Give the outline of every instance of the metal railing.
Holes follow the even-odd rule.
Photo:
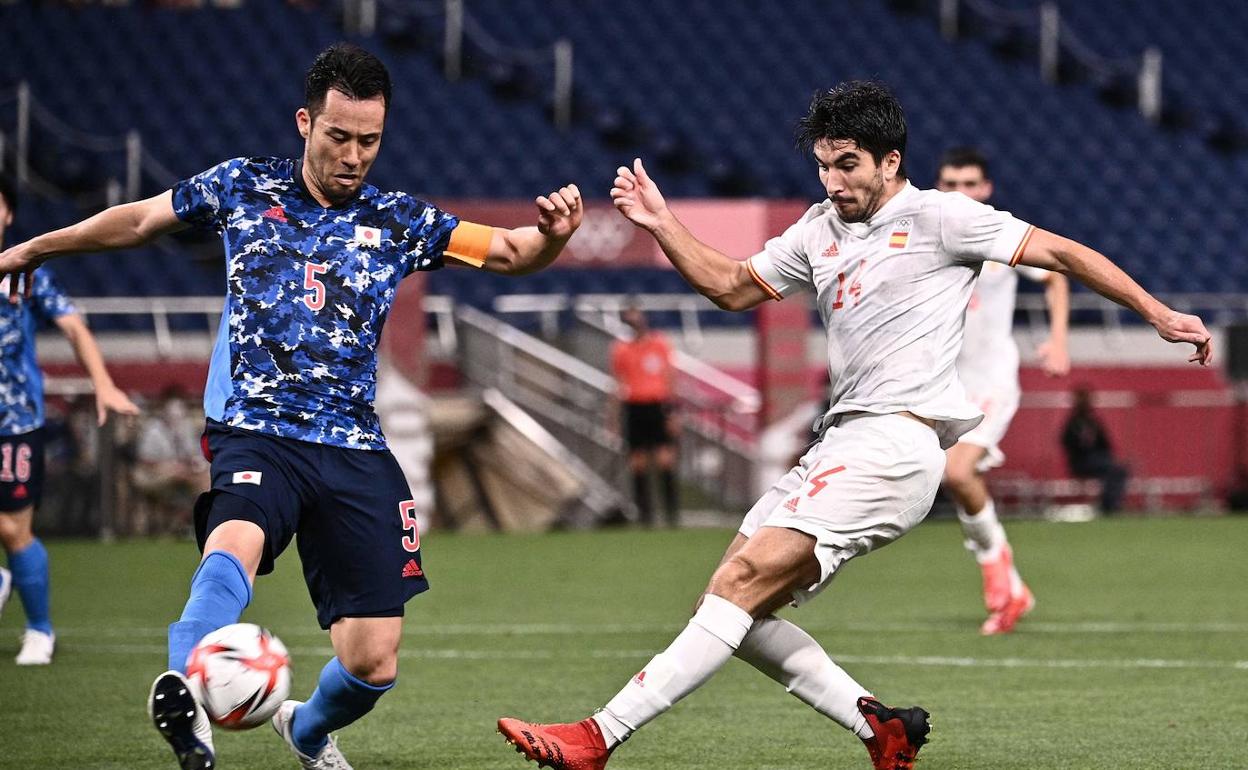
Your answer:
[[[137,297],[121,298],[93,297],[74,300],[75,304],[81,314],[88,319],[94,316],[144,316],[152,319],[155,349],[158,358],[172,358],[178,349],[169,321],[170,317],[176,315],[204,316],[208,333],[215,334],[224,308],[224,300],[220,297]]]
[[[1160,293],[1155,296],[1172,308],[1182,312],[1198,314],[1209,328],[1248,321],[1248,294],[1238,293]],[[1073,314],[1094,314],[1099,317],[1099,325],[1109,333],[1117,333],[1125,326],[1143,322],[1131,311],[1097,294],[1073,290],[1070,295],[1070,309]],[[1044,295],[1037,293],[1020,293],[1016,300],[1016,309],[1023,312],[1029,326],[1038,329],[1047,325],[1047,307]],[[1077,317],[1071,320],[1077,323],[1081,320]]]
[[[554,347],[472,307],[462,306],[454,311],[457,358],[464,378],[482,390],[493,388],[527,411],[560,442],[580,458],[586,469],[607,482],[616,493],[619,507],[627,513],[633,513],[623,443],[617,432],[610,429],[604,417],[614,392],[615,383],[611,377]]]
[[[741,509],[755,499],[756,440],[761,430],[761,395],[757,389],[699,359],[680,351],[674,351],[672,364],[677,374],[674,398],[679,428],[679,461],[681,479],[698,487],[708,499],[716,502],[722,510]],[[586,348],[596,348],[595,358],[606,369],[611,344],[628,338],[617,315],[610,315],[615,323],[604,323],[593,309],[578,310],[576,333],[594,338],[589,342],[582,340],[577,347],[583,358]]]
[[[608,328],[623,328],[619,318],[620,312],[627,307],[634,306],[645,312],[678,312],[680,317],[680,333],[689,346],[695,349],[701,345],[703,337],[699,314],[705,312],[723,313],[702,296],[693,294],[584,294],[574,295],[553,293],[549,294],[510,294],[497,296],[492,304],[495,313],[506,316],[527,314],[537,316],[544,339],[554,339],[571,313],[578,315],[597,315]]]
[[[348,0],[343,4],[344,26],[351,34],[370,37],[374,34],[380,13],[428,17],[443,17],[442,48],[443,75],[450,81],[457,81],[463,76],[465,40],[470,40],[497,61],[542,67],[550,65],[550,83],[554,123],[561,129],[568,127],[572,122],[573,78],[573,44],[568,38],[561,38],[549,45],[528,49],[506,44],[495,38],[474,16],[467,12],[465,0],[388,0]]]
[[[998,6],[990,0],[940,0],[938,13],[941,32],[946,39],[955,40],[961,33],[963,11],[970,10],[981,18],[1006,29],[1034,29],[1038,46],[1038,63],[1041,75],[1048,84],[1059,81],[1061,55],[1064,50],[1088,70],[1106,77],[1129,76],[1135,79],[1137,108],[1144,117],[1154,123],[1160,121],[1162,108],[1162,52],[1155,46],[1147,47],[1139,57],[1107,58],[1082,41],[1071,27],[1062,20],[1059,6],[1054,2],[1043,2],[1027,9]]]
[[[725,509],[747,506],[755,497],[756,440],[761,431],[761,395],[756,388],[683,351],[676,351],[672,361],[677,374],[676,404],[679,417],[681,477]],[[563,294],[527,295],[500,295],[494,302],[495,311],[502,316],[536,316],[545,339],[557,340],[579,360],[592,364],[603,372],[609,371],[609,346],[628,335],[619,313],[628,306],[648,312],[679,312],[681,337],[688,347],[696,349],[704,342],[699,313],[721,312],[703,297],[691,294],[587,294],[572,296]]]
[[[109,206],[138,199],[141,195],[143,176],[147,176],[163,186],[170,187],[178,178],[146,150],[140,133],[133,129],[120,136],[102,136],[77,129],[64,121],[37,100],[28,82],[22,81],[11,91],[0,94],[0,107],[15,101],[12,148],[13,172],[18,181],[44,197],[54,200],[63,200],[66,194],[52,182],[38,174],[30,165],[30,146],[33,128],[44,131],[68,145],[99,155],[124,155],[124,179],[109,178],[100,192],[104,205]],[[0,171],[6,170],[8,138],[0,123]]]

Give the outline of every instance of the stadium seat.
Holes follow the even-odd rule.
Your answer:
[[[1248,72],[1239,65],[1234,30],[1248,25],[1248,7],[1230,0],[1195,0],[1197,8],[1174,15],[1163,1],[1085,3],[1059,0],[1064,22],[1082,41],[1109,58],[1133,56],[1154,43],[1165,53],[1166,88],[1179,112],[1194,104],[1208,114],[1191,133],[1169,133],[1101,100],[1104,83],[1089,81],[1059,89],[1041,81],[1033,61],[1010,63],[995,57],[989,34],[948,43],[925,15],[903,12],[905,3],[856,4],[854,25],[832,25],[824,2],[799,0],[779,4],[693,0],[674,8],[661,4],[586,5],[569,0],[470,0],[466,10],[493,39],[531,51],[566,37],[575,47],[578,124],[561,133],[549,123],[550,62],[514,63],[475,43],[468,46],[467,76],[452,83],[442,75],[439,45],[443,21],[403,3],[382,3],[379,33],[368,44],[390,65],[397,88],[382,158],[371,181],[433,197],[531,197],[536,191],[574,179],[590,195],[601,195],[618,160],[636,153],[652,159],[668,196],[759,195],[813,198],[820,193],[809,160],[791,146],[792,127],[815,89],[849,77],[878,77],[894,87],[911,117],[907,167],[916,184],[929,185],[939,153],[950,144],[979,144],[994,160],[1001,204],[1025,218],[1141,262],[1140,280],[1152,290],[1175,290],[1160,276],[1182,276],[1182,286],[1219,290],[1227,279],[1206,281],[1207,271],[1167,269],[1195,254],[1216,254],[1239,240],[1237,217],[1216,214],[1248,208],[1248,194],[1238,182],[1248,170],[1248,152],[1234,152],[1246,129],[1236,119],[1248,94]],[[335,14],[254,2],[242,13],[212,7],[189,13],[142,8],[64,7],[20,3],[0,5],[0,21],[14,49],[0,68],[0,92],[25,79],[42,105],[73,128],[118,137],[138,129],[147,151],[178,177],[241,154],[294,154],[300,150],[290,119],[301,98],[298,78],[312,52],[340,36]],[[119,153],[99,155],[94,166],[48,137],[34,137],[44,171],[70,185],[92,186],[125,166]],[[161,294],[190,291],[200,284],[154,271],[134,291]],[[53,218],[34,208],[21,225],[34,233],[81,214],[61,207]],[[1034,9],[1035,0],[993,0],[1013,8]],[[144,187],[159,191],[175,179],[149,179]],[[904,40],[906,45],[878,46],[879,39]],[[1221,152],[1199,140],[1217,136]],[[13,118],[0,107],[0,127]]]

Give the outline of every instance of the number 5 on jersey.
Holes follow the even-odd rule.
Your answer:
[[[324,282],[315,277],[327,273],[329,269],[329,263],[305,263],[304,288],[308,293],[303,298],[305,305],[313,311],[319,311],[324,307],[326,299],[326,288]]]

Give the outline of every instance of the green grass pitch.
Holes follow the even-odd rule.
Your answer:
[[[1067,524],[1015,523],[1008,526],[1022,572],[1037,593],[1038,607],[1011,637],[979,638],[978,571],[962,548],[956,523],[931,521],[886,549],[850,563],[819,599],[786,615],[812,632],[842,665],[888,703],[923,705],[933,713],[933,740],[920,756],[920,769],[1248,768],[1248,518],[1194,519],[1175,518]],[[427,534],[423,550],[433,589],[409,603],[398,685],[366,719],[342,732],[339,743],[355,767],[457,770],[530,767],[493,730],[500,714],[545,721],[579,719],[603,703],[683,627],[688,610],[732,533],[721,531],[620,531],[521,536]],[[61,645],[53,667],[21,670],[12,664],[22,615],[15,599],[0,622],[0,768],[173,768],[172,755],[148,723],[144,703],[151,679],[163,669],[165,625],[179,613],[196,556],[192,544],[168,542],[52,542],[54,609]],[[635,736],[612,757],[612,770],[869,768],[859,742],[740,661],[732,661],[710,683]],[[261,579],[245,619],[268,626],[291,647],[295,668],[294,696],[305,699],[329,653],[328,638],[317,629],[292,548],[274,575]],[[217,733],[220,768],[292,768],[284,744],[266,727],[246,733]]]

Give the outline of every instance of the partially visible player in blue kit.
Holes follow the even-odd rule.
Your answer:
[[[0,273],[24,273],[60,253],[131,247],[191,225],[220,231],[227,255],[228,297],[205,388],[206,448],[212,462],[213,487],[196,505],[196,527],[203,554],[182,616],[169,630],[169,671],[155,679],[148,704],[155,723],[185,769],[215,766],[210,724],[183,677],[188,652],[206,633],[236,621],[251,600],[254,577],[267,572],[295,534],[309,592],[335,651],[308,702],[286,701],[273,722],[304,768],[350,768],[329,733],[361,718],[395,682],[404,603],[427,588],[410,490],[386,444],[374,409],[377,345],[398,284],[407,275],[456,263],[508,274],[530,273],[551,264],[579,225],[584,208],[573,184],[536,199],[537,226],[506,230],[468,223],[404,192],[382,192],[364,181],[379,151],[392,85],[382,62],[355,45],[337,44],[320,53],[307,74],[304,105],[295,116],[306,145],[302,159],[243,158],[226,161],[147,201],[123,205],[0,254]]]
[[[23,303],[0,301],[0,543],[7,555],[9,569],[0,567],[0,612],[16,588],[27,618],[16,663],[25,666],[51,664],[55,648],[55,635],[50,617],[50,584],[48,555],[42,541],[33,534],[33,515],[41,499],[44,476],[44,412],[42,376],[36,360],[35,337],[38,327],[51,322],[65,334],[79,362],[87,371],[95,391],[99,421],[102,426],[109,411],[136,415],[139,409],[114,385],[89,328],[49,272],[42,272],[35,276],[33,302]],[[17,205],[16,185],[11,178],[0,176],[0,249],[4,244],[6,228],[12,224]],[[8,294],[8,286],[0,281],[0,294]]]

